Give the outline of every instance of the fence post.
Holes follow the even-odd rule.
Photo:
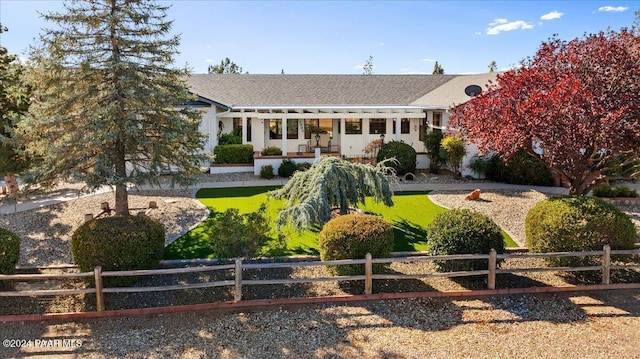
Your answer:
[[[372,255],[368,252],[365,257],[366,260],[365,265],[365,294],[367,295],[372,294],[372,262]]]
[[[495,289],[496,275],[497,258],[497,254],[496,250],[492,248],[489,253],[488,268],[489,273],[488,274],[488,279],[487,281],[488,289]]]
[[[603,248],[603,254],[602,263],[603,267],[602,280],[602,284],[610,284],[610,275],[611,257],[610,255],[611,249],[609,244],[605,244]]]
[[[242,298],[242,259],[238,257],[235,261],[235,293],[234,300],[239,302]]]
[[[94,269],[95,286],[96,292],[96,311],[104,311],[104,301],[102,289],[103,289],[102,267],[97,265]]]

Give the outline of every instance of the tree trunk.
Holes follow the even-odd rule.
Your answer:
[[[115,203],[115,215],[124,216],[129,215],[128,196],[127,187],[126,189],[126,184],[116,184]]]
[[[13,194],[19,192],[19,185],[15,174],[6,174],[4,175],[4,179],[7,189],[7,194]]]
[[[117,185],[116,183],[115,206],[115,215],[123,216],[130,215],[129,211],[128,200],[127,183],[126,179],[127,179],[126,165],[124,144],[121,141],[116,144],[116,154],[117,162],[115,168],[116,175],[119,180]]]

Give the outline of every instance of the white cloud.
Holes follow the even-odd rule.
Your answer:
[[[355,70],[359,69],[363,69],[364,67],[364,65],[363,64],[359,64],[357,65],[356,65],[352,68]]]
[[[212,59],[205,59],[205,62],[208,63],[212,63],[215,61]]]
[[[377,45],[380,46],[384,46],[384,42],[381,42]]]
[[[622,12],[628,10],[628,7],[622,6],[612,7],[614,6],[603,6],[598,8],[598,11],[603,12]]]
[[[552,20],[561,18],[564,14],[555,10],[551,12],[541,16],[540,19],[543,20]]]
[[[482,35],[482,33],[480,32],[476,32],[473,34],[480,36],[478,35]]]
[[[425,58],[420,61],[425,62],[429,62],[433,63],[437,60],[429,58]]]
[[[534,28],[534,25],[526,22],[522,20],[514,21],[510,22],[506,19],[499,18],[490,23],[487,29],[487,35],[496,35],[502,32],[511,31],[520,29],[525,30]]]

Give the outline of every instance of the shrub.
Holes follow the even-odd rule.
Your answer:
[[[272,146],[264,148],[261,152],[261,155],[264,156],[281,156],[282,154],[282,150],[278,147]]]
[[[221,134],[218,141],[218,145],[242,144],[242,137],[238,135],[232,133],[229,133],[225,134]]]
[[[115,216],[111,217],[100,218],[86,222],[76,229],[72,236],[71,245],[72,256],[74,262],[82,272],[93,271],[95,266],[101,266],[104,271],[149,269],[156,268],[163,256],[165,240],[165,229],[160,223],[145,216]],[[105,282],[113,284],[126,284],[131,282],[123,278],[116,278]]]
[[[296,164],[296,171],[306,171],[310,169],[312,165],[311,163],[305,162],[301,162]]]
[[[423,143],[430,160],[429,169],[430,173],[438,173],[440,166],[444,161],[444,159],[441,154],[441,150],[440,146],[443,138],[443,133],[440,131],[433,131],[427,133],[424,138]]]
[[[377,161],[380,162],[389,158],[394,158],[398,161],[389,163],[389,166],[395,169],[397,175],[401,176],[407,173],[415,173],[416,165],[416,152],[412,146],[400,141],[392,141],[384,144],[379,150],[377,156]]]
[[[18,262],[20,255],[20,239],[17,235],[6,229],[0,227],[0,274],[11,274],[15,272],[15,267]]]
[[[369,215],[355,214],[346,214],[333,219],[326,223],[319,235],[320,257],[324,261],[343,259],[363,259],[367,253],[371,253],[373,257],[378,258],[389,257],[392,251],[394,238],[392,225],[381,217]],[[364,265],[341,265],[330,267],[334,272],[340,275],[364,274]],[[374,272],[379,272],[386,266],[378,264],[374,266]]]
[[[432,255],[477,254],[488,254],[492,248],[498,253],[504,253],[505,246],[500,227],[488,217],[480,213],[464,209],[455,209],[436,216],[431,224],[427,229],[427,237],[428,251]],[[480,259],[435,261],[436,269],[443,272],[452,271],[482,270],[488,268],[488,260]]]
[[[614,206],[596,198],[590,197],[558,197],[548,199],[540,202],[529,211],[525,220],[526,243],[531,252],[559,252],[601,250],[605,244],[609,244],[612,249],[632,249],[636,240],[636,232],[631,219]],[[553,266],[584,266],[599,265],[601,257],[574,257],[546,258],[547,263]]]
[[[487,163],[486,174],[486,178],[492,181],[514,184],[549,186],[553,184],[553,180],[551,171],[547,165],[539,159],[535,158],[523,151],[519,151],[514,157],[505,163],[498,155],[492,155],[485,157]]]
[[[273,179],[275,176],[273,172],[274,170],[272,165],[265,165],[261,167],[260,176],[260,178],[269,179]]]
[[[261,254],[261,249],[271,239],[268,235],[270,227],[270,221],[266,214],[266,208],[264,203],[257,211],[245,214],[240,214],[238,208],[232,208],[228,209],[224,212],[218,212],[212,211],[207,221],[210,229],[210,245],[214,253],[217,258],[226,258],[241,257],[252,258]]]
[[[239,144],[232,144],[230,145],[219,145],[214,148],[215,161],[219,164],[246,164],[253,163],[253,146],[249,144],[245,145]]]
[[[481,178],[486,177],[487,172],[489,167],[490,158],[488,157],[480,157],[476,155],[470,160],[469,164],[469,168],[474,172]]]
[[[462,167],[462,163],[463,159],[467,152],[464,141],[462,138],[456,136],[448,135],[442,139],[441,144],[441,157],[445,159],[451,166],[455,174],[459,175]]]
[[[278,169],[278,175],[281,177],[286,178],[291,177],[296,170],[296,166],[295,162],[289,159],[283,159]]]
[[[607,184],[603,184],[598,186],[593,189],[593,195],[597,197],[606,197],[610,198],[621,197],[638,197],[638,192],[634,189],[632,190],[625,186],[620,186],[614,188]]]

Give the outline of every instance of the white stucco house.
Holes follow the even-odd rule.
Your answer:
[[[234,132],[241,135],[243,143],[252,144],[256,153],[269,146],[279,147],[286,156],[307,156],[319,147],[325,152],[347,156],[359,156],[370,142],[384,136],[385,142],[390,140],[403,141],[413,146],[418,153],[424,153],[422,138],[427,131],[446,129],[449,116],[448,110],[455,104],[459,104],[471,99],[464,91],[468,85],[477,85],[484,89],[488,81],[495,79],[496,73],[471,75],[262,75],[240,74],[196,74],[188,77],[188,87],[198,100],[190,105],[198,107],[204,112],[200,130],[209,137],[205,151],[211,151],[217,145],[219,134]],[[428,168],[428,163],[425,155],[419,156],[418,168]],[[470,148],[468,159],[475,153],[475,148]]]

